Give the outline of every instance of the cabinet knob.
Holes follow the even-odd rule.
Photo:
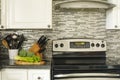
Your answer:
[[[52,26],[48,25],[48,29],[49,28]]]
[[[38,80],[42,80],[41,77],[38,77]]]
[[[1,24],[1,28],[4,28],[3,24],[2,26]]]
[[[116,26],[115,24],[115,28],[118,28],[117,24]]]

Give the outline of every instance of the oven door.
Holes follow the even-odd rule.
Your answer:
[[[120,80],[120,71],[119,66],[108,66],[104,65],[100,66],[102,65],[87,66],[83,66],[73,65],[75,66],[71,65],[73,66],[69,65],[56,65],[54,66],[53,67],[53,80]]]
[[[113,73],[115,74],[112,73],[73,73],[71,74],[60,74],[54,75],[54,80],[120,80],[120,75],[118,74]]]

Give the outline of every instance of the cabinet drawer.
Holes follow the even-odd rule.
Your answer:
[[[19,69],[2,69],[2,80],[27,80],[27,70]]]
[[[28,80],[50,80],[50,70],[44,69],[41,70],[37,69],[35,70],[28,70]]]

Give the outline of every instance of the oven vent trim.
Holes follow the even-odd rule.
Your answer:
[[[55,4],[55,8],[58,9],[63,9],[61,8],[70,9],[92,9],[93,7],[93,9],[97,8],[102,9],[110,9],[116,6],[114,5],[116,4],[109,3],[106,1],[90,0],[68,0],[60,2],[59,2]]]

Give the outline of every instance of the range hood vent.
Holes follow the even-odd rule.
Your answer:
[[[109,9],[115,7],[115,5],[107,2],[106,1],[92,0],[65,0],[67,1],[60,2],[55,4],[55,5],[57,9],[60,8],[73,9],[86,8],[96,8]]]

